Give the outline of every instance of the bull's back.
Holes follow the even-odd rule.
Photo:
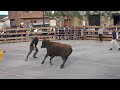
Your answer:
[[[52,56],[52,55],[56,56],[67,55],[69,56],[72,52],[72,47],[70,45],[58,43],[56,42],[50,42],[50,47],[49,51],[50,49],[49,53],[51,53],[48,55]]]
[[[55,45],[56,46],[53,45],[51,46],[50,47],[48,51],[50,57],[51,56],[61,56],[63,52],[64,54],[65,50],[65,49],[62,48],[64,47],[60,47]]]

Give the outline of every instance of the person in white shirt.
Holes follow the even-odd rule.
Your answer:
[[[118,47],[118,48],[120,52],[120,47],[117,42],[117,40],[119,37],[118,32],[114,29],[112,33],[112,39],[110,45],[110,49],[111,51],[114,43],[117,47]]]
[[[103,28],[100,26],[98,31],[100,42],[102,42],[103,32]]]

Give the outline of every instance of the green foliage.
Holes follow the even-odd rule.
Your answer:
[[[82,18],[82,14],[81,16],[79,11],[54,11],[54,14],[51,13],[51,11],[48,11],[47,14],[49,18],[57,19],[64,20],[66,16],[67,18],[68,15],[74,17]]]
[[[82,14],[81,16],[79,11],[73,11],[72,14],[73,18],[74,17],[82,18]]]
[[[90,14],[90,11],[86,11],[85,17],[88,18]]]
[[[46,13],[49,18],[54,19],[60,20],[64,20],[67,15],[67,12],[65,11],[54,11],[54,14],[51,13],[51,11],[49,11]]]

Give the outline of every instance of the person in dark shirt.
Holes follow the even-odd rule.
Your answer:
[[[35,50],[35,53],[33,55],[34,58],[37,58],[36,55],[38,52],[37,43],[38,45],[38,37],[36,36],[32,41],[30,45],[30,50],[27,56],[26,60],[27,62],[28,56],[33,52],[31,51]]]
[[[120,52],[120,47],[117,42],[117,40],[119,37],[118,36],[118,32],[115,31],[117,30],[113,30],[112,35],[112,40],[110,44],[111,46],[110,50],[112,50],[112,44],[114,43],[119,49]]]

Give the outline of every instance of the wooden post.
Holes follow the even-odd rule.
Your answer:
[[[17,35],[18,31],[19,30],[14,31],[16,32],[16,39],[14,40],[18,41],[17,40],[18,33]],[[17,29],[17,28],[16,27],[16,29]]]
[[[5,42],[7,45],[7,27],[6,30],[6,37]]]

